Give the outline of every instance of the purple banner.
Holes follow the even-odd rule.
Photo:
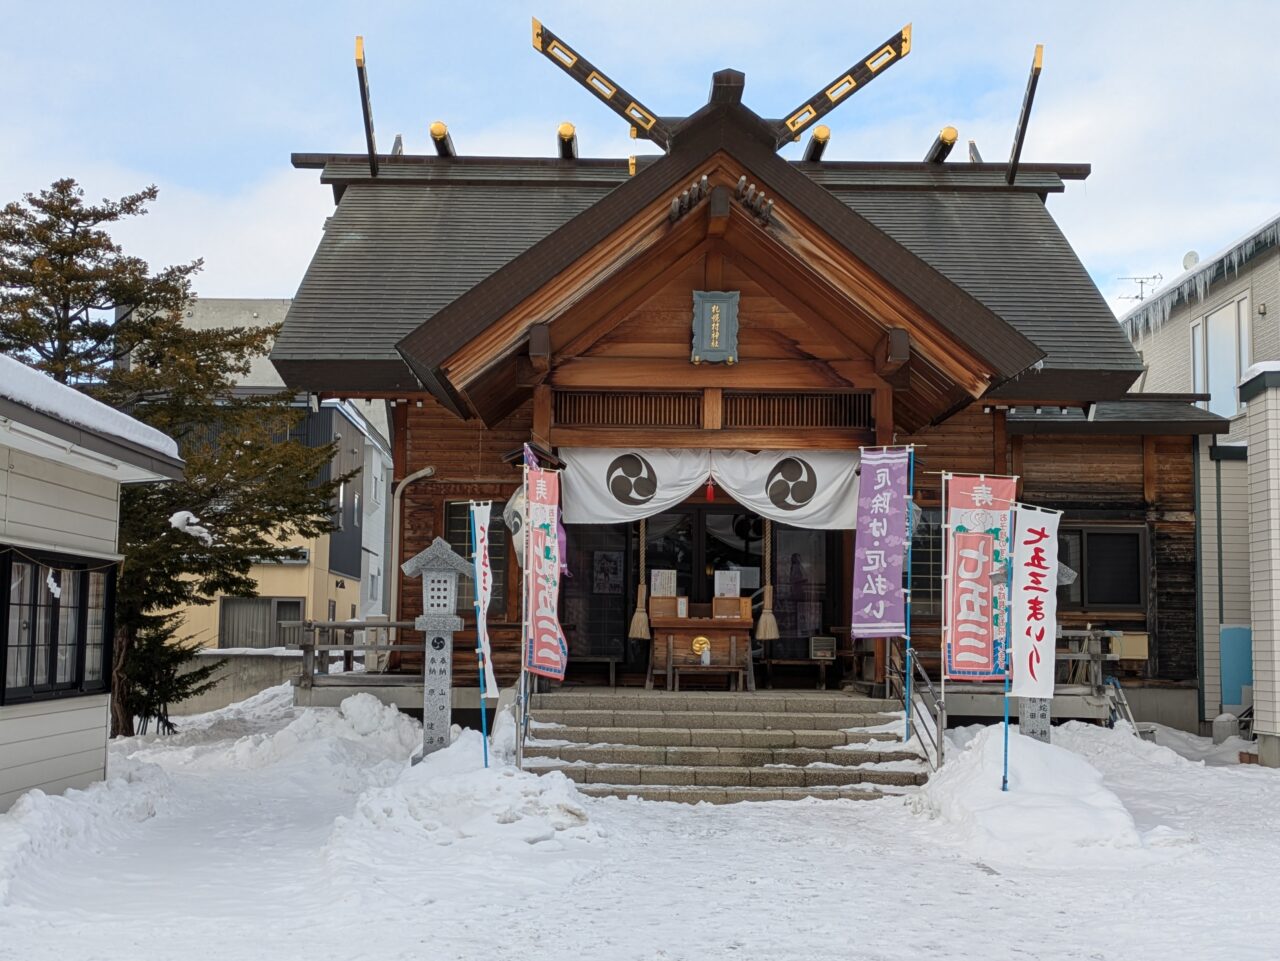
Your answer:
[[[852,608],[852,636],[868,638],[903,636],[906,632],[903,580],[905,555],[910,451],[907,447],[862,452],[854,553]]]

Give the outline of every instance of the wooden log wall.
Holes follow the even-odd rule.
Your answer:
[[[1029,502],[1066,511],[1063,523],[1117,523],[1148,525],[1148,599],[1146,612],[1061,612],[1064,624],[1107,623],[1127,630],[1147,630],[1153,639],[1146,675],[1176,682],[1196,678],[1195,525],[1191,437],[1171,436],[1006,435],[1003,414],[972,405],[942,424],[897,441],[917,443],[917,501],[923,505],[938,505],[941,470],[971,473],[1019,473],[1023,497]],[[437,469],[434,478],[410,485],[403,497],[402,562],[426,547],[442,528],[446,502],[486,497],[504,503],[520,483],[519,469],[504,463],[501,457],[527,441],[532,424],[531,406],[522,407],[494,430],[486,430],[478,421],[462,422],[427,398],[420,408],[412,404],[397,418],[404,426],[403,444],[397,444],[396,478],[431,464]],[[509,557],[507,609],[490,613],[495,667],[501,683],[510,683],[519,672],[518,565]],[[458,685],[475,685],[474,633],[470,626],[455,638],[454,676]],[[401,618],[412,619],[422,610],[419,581],[401,576]],[[938,642],[939,624],[923,620],[912,631],[920,646]],[[420,661],[406,656],[401,663],[402,670],[420,670]]]
[[[528,442],[532,421],[531,404],[521,407],[494,430],[487,430],[477,421],[462,421],[430,399],[424,399],[420,408],[411,403],[402,417],[405,432],[403,448],[407,464],[396,463],[396,479],[427,466],[435,467],[435,476],[412,483],[403,493],[400,564],[427,547],[437,535],[442,536],[446,502],[489,498],[503,505],[520,484],[520,469],[503,462],[502,456]],[[519,672],[520,634],[518,566],[513,552],[509,551],[507,570],[507,597],[505,610],[490,609],[489,626],[495,672],[500,685],[513,684]],[[473,687],[478,684],[473,615],[465,615],[466,629],[455,635],[453,666],[454,685]],[[411,620],[422,612],[421,580],[400,574],[400,619]],[[412,672],[421,671],[421,655],[402,655],[397,669]],[[406,632],[406,639],[420,644],[422,637],[416,632]]]

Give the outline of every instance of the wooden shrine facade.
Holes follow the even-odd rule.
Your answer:
[[[849,451],[863,445],[917,443],[916,501],[924,512],[913,555],[916,646],[938,643],[940,574],[938,515],[940,471],[1019,474],[1025,500],[1066,511],[1063,526],[1079,582],[1059,595],[1064,625],[1104,624],[1151,635],[1148,657],[1132,671],[1150,683],[1195,684],[1197,677],[1195,514],[1192,481],[1195,435],[1226,429],[1190,397],[1129,394],[1142,364],[1044,205],[1048,195],[1088,173],[1081,165],[1022,165],[1014,177],[1000,164],[787,162],[777,155],[777,127],[741,104],[742,74],[722,70],[705,107],[684,120],[663,119],[664,155],[641,161],[461,157],[450,148],[436,157],[325,155],[298,155],[295,164],[320,169],[338,203],[271,357],[290,386],[325,396],[381,398],[390,403],[396,481],[433,467],[435,471],[403,488],[397,563],[444,535],[459,547],[461,505],[474,498],[504,504],[521,481],[510,455],[528,442],[552,456],[564,447]],[[498,588],[490,619],[499,682],[515,677],[519,652],[518,566],[502,524],[494,524]],[[826,580],[822,632],[847,624],[852,532],[814,543]],[[635,529],[600,533],[590,556],[615,555],[621,574],[598,581],[619,611],[635,596]],[[475,663],[464,633],[455,647],[455,684],[475,685]],[[706,294],[722,306],[700,342],[695,312]],[[397,619],[419,614],[414,582],[404,581]],[[701,492],[686,507],[705,526],[711,507]],[[589,635],[595,608],[587,606],[575,629]]]

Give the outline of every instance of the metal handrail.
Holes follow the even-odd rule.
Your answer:
[[[922,748],[927,744],[933,747],[932,756],[926,748],[925,757],[936,771],[944,760],[946,716],[944,700],[934,687],[927,672],[915,657],[913,649],[901,637],[889,640],[894,653],[900,655],[901,660],[890,656],[886,669],[887,691],[902,703],[906,722],[905,741],[909,742],[916,733],[920,733]],[[912,706],[927,713],[934,723],[932,731],[926,723],[913,722]]]

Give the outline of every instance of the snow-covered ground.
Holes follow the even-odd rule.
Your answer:
[[[999,792],[999,731],[958,730],[946,768],[918,793],[871,802],[775,802],[713,807],[583,798],[558,771],[536,778],[501,763],[482,771],[479,735],[464,731],[451,748],[410,769],[405,762],[418,743],[419,726],[363,695],[337,709],[294,710],[284,686],[218,712],[186,720],[180,734],[113,743],[110,782],[58,798],[30,794],[0,820],[0,958],[215,961],[219,959],[662,959],[1117,959],[1273,959],[1280,955],[1280,914],[1267,907],[1280,861],[1280,773],[1252,766],[1202,763],[1228,759],[1199,740],[1162,733],[1178,751],[1082,724],[1055,729],[1052,747],[1014,736],[1011,792]],[[512,746],[509,724],[496,736],[498,761]]]

